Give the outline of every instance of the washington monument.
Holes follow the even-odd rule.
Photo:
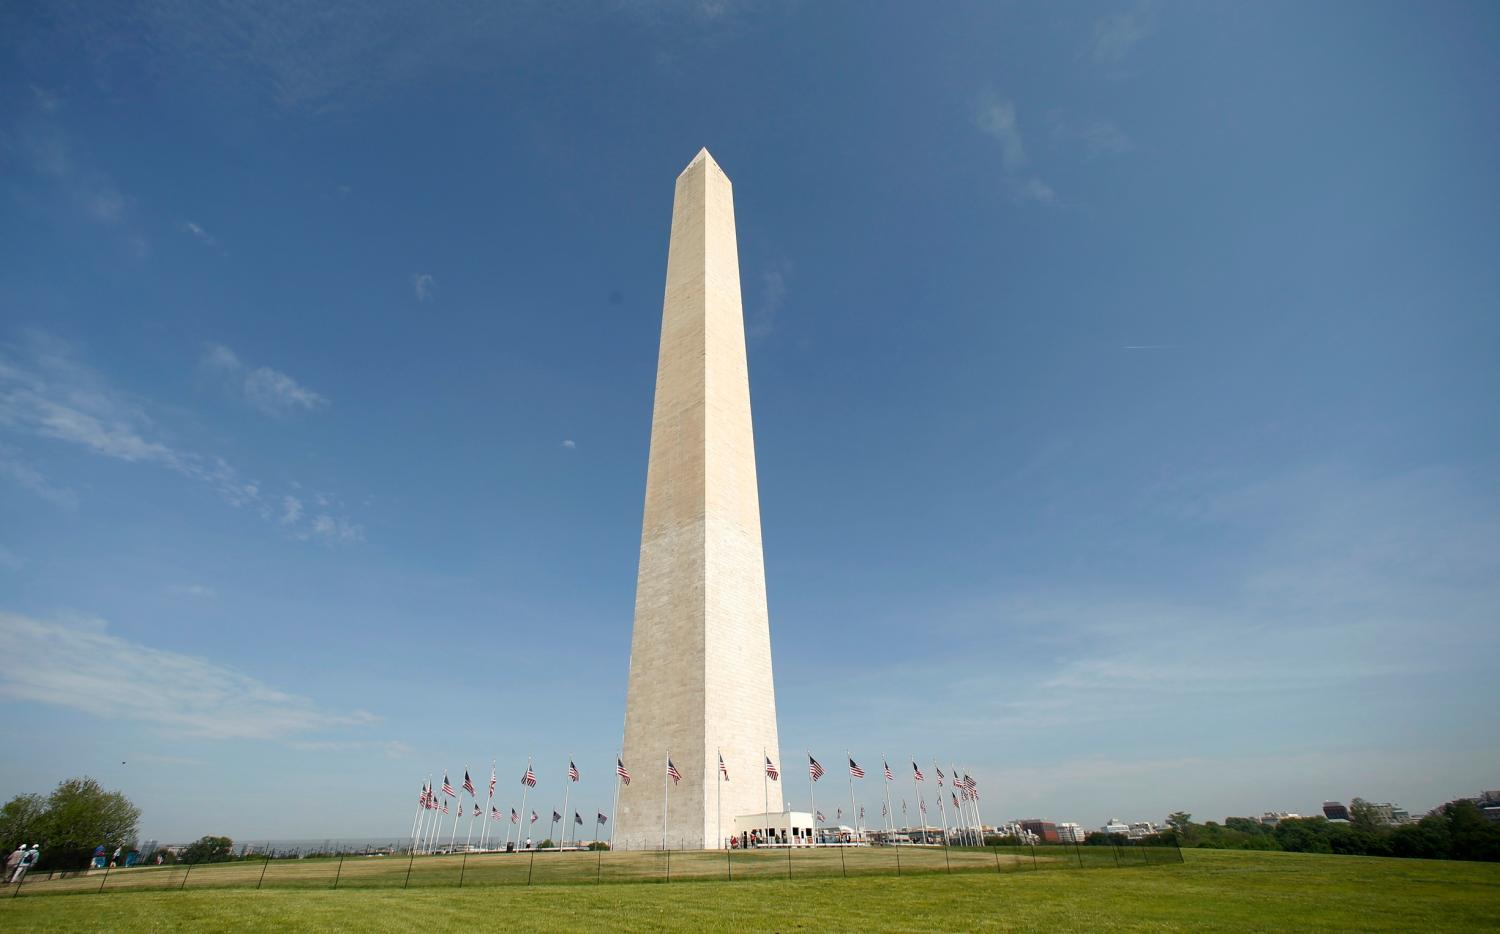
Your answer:
[[[620,789],[614,843],[627,848],[721,847],[735,816],[782,810],[780,783],[769,783],[769,805],[763,796],[764,751],[780,768],[753,434],[731,181],[704,148],[676,178],[641,541],[622,757],[634,780]],[[682,777],[678,785],[666,779],[668,756]],[[722,781],[717,767],[721,753],[730,780]]]

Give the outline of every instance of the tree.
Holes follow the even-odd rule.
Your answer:
[[[76,869],[85,867],[96,847],[102,845],[109,851],[119,847],[130,848],[135,845],[140,812],[121,792],[107,792],[95,779],[84,777],[62,781],[47,799],[45,813],[38,825],[38,841],[42,850],[40,868]]]
[[[7,855],[23,844],[40,843],[39,836],[46,809],[46,801],[40,794],[22,794],[13,798],[0,809],[0,851]]]
[[[1371,803],[1360,797],[1355,797],[1351,802],[1349,807],[1350,823],[1353,829],[1367,833],[1377,833],[1386,828],[1387,824],[1383,817]]]
[[[189,864],[221,862],[232,860],[233,841],[227,836],[203,836],[185,849],[181,857],[181,861]]]
[[[1167,824],[1180,835],[1185,835],[1191,825],[1191,814],[1188,812],[1178,811],[1170,814],[1167,818]]]

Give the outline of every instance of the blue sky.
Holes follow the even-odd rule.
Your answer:
[[[735,181],[783,758],[791,778],[800,758],[959,762],[981,779],[986,820],[1034,816],[1086,822],[1301,809],[1354,794],[1423,809],[1497,782],[1500,577],[1499,285],[1499,18],[1491,4],[746,4],[725,2],[633,5],[352,4],[120,5],[112,15],[31,4],[0,12],[0,701],[0,796],[89,772],[140,803],[147,836],[400,836],[424,775],[498,766],[508,796],[531,754],[542,772],[538,811],[558,805],[568,755],[584,770],[576,807],[607,809],[621,726],[672,180],[703,145]]]

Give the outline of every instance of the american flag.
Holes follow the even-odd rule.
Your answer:
[[[489,797],[493,798],[497,782],[495,769],[492,765],[492,772],[490,777],[488,789]]]
[[[884,802],[882,805],[882,811],[881,816],[884,817],[888,816],[889,813],[887,805]]]
[[[914,780],[918,782],[924,781],[924,776],[923,774],[914,761],[912,765],[914,773]]]
[[[554,823],[562,820],[562,816],[554,810],[552,813],[552,817],[551,819]]]
[[[584,823],[580,813],[575,811],[575,824],[581,827]]]
[[[924,800],[919,800],[919,807],[922,814],[925,815],[927,812],[927,807]]]
[[[441,812],[445,815],[449,813],[449,806],[447,800],[442,800],[440,807]]]
[[[442,793],[447,796],[456,796],[456,793],[451,785],[448,776],[445,774],[442,786]]]
[[[902,812],[904,816],[908,813],[907,803],[903,797],[902,804]]]
[[[519,816],[513,807],[510,812],[510,819],[513,824],[519,824]]]
[[[865,807],[861,805],[858,809],[858,815],[859,819],[863,819],[865,816]]]
[[[865,772],[851,757],[849,760],[849,772],[852,777],[859,778],[865,778]]]
[[[960,807],[957,796],[956,794],[949,792],[952,799],[953,806],[956,810]]]
[[[467,791],[473,796],[477,796],[477,793],[469,775],[466,769],[462,788]]]
[[[419,798],[419,805],[423,807],[427,806],[428,801],[430,794],[430,790],[427,784],[424,782]]]
[[[767,755],[765,758],[765,770],[768,777],[773,780],[779,780],[779,771]]]
[[[631,781],[631,775],[624,765],[621,759],[617,758],[617,776],[625,785],[629,785]]]
[[[570,760],[568,772],[568,776],[571,781],[576,782],[580,781],[580,774],[575,764]]]
[[[943,786],[944,773],[941,771],[940,767],[935,766],[936,780],[939,787]]]
[[[718,756],[719,773],[725,781],[729,780],[726,766],[721,753]]]
[[[824,770],[820,763],[813,757],[809,754],[809,773],[812,780],[817,781],[823,776]]]
[[[669,758],[668,757],[667,770],[667,774],[672,780],[674,784],[680,783],[681,779],[681,774]]]
[[[521,784],[534,788],[537,782],[535,772],[529,762],[527,769],[521,780]]]
[[[494,821],[499,821],[503,820],[503,815],[495,808],[491,805],[489,818]]]
[[[820,810],[816,812],[816,817],[817,821],[822,822],[826,822],[826,818],[823,812]]]
[[[842,811],[840,807],[836,812],[836,819],[841,821],[842,817]]]
[[[883,760],[884,773],[886,781],[893,781],[894,777],[888,763]]]
[[[477,805],[477,801],[474,803],[472,817],[477,817],[481,815],[481,808]]]
[[[539,820],[539,816],[534,809],[531,814],[530,823],[535,824]]]
[[[608,818],[601,812],[597,812],[596,821],[597,825],[603,825],[607,823]]]

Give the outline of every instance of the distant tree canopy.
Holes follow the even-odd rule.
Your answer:
[[[1298,852],[1490,861],[1500,861],[1500,824],[1488,821],[1481,810],[1470,800],[1453,801],[1415,823],[1391,827],[1386,825],[1377,809],[1360,798],[1351,802],[1349,823],[1334,823],[1321,816],[1283,819],[1274,827],[1249,818],[1227,818],[1222,825],[1215,822],[1195,823],[1186,812],[1176,812],[1167,818],[1183,847],[1279,850]]]
[[[231,861],[233,857],[233,840],[226,836],[203,836],[185,848],[180,857],[181,862],[192,864]]]
[[[17,795],[0,808],[0,848],[8,853],[23,843],[40,845],[41,853],[38,869],[80,869],[85,867],[97,847],[103,845],[109,854],[117,847],[134,848],[138,830],[139,811],[122,793],[105,791],[95,779],[84,777],[62,781],[46,799],[36,794]]]

